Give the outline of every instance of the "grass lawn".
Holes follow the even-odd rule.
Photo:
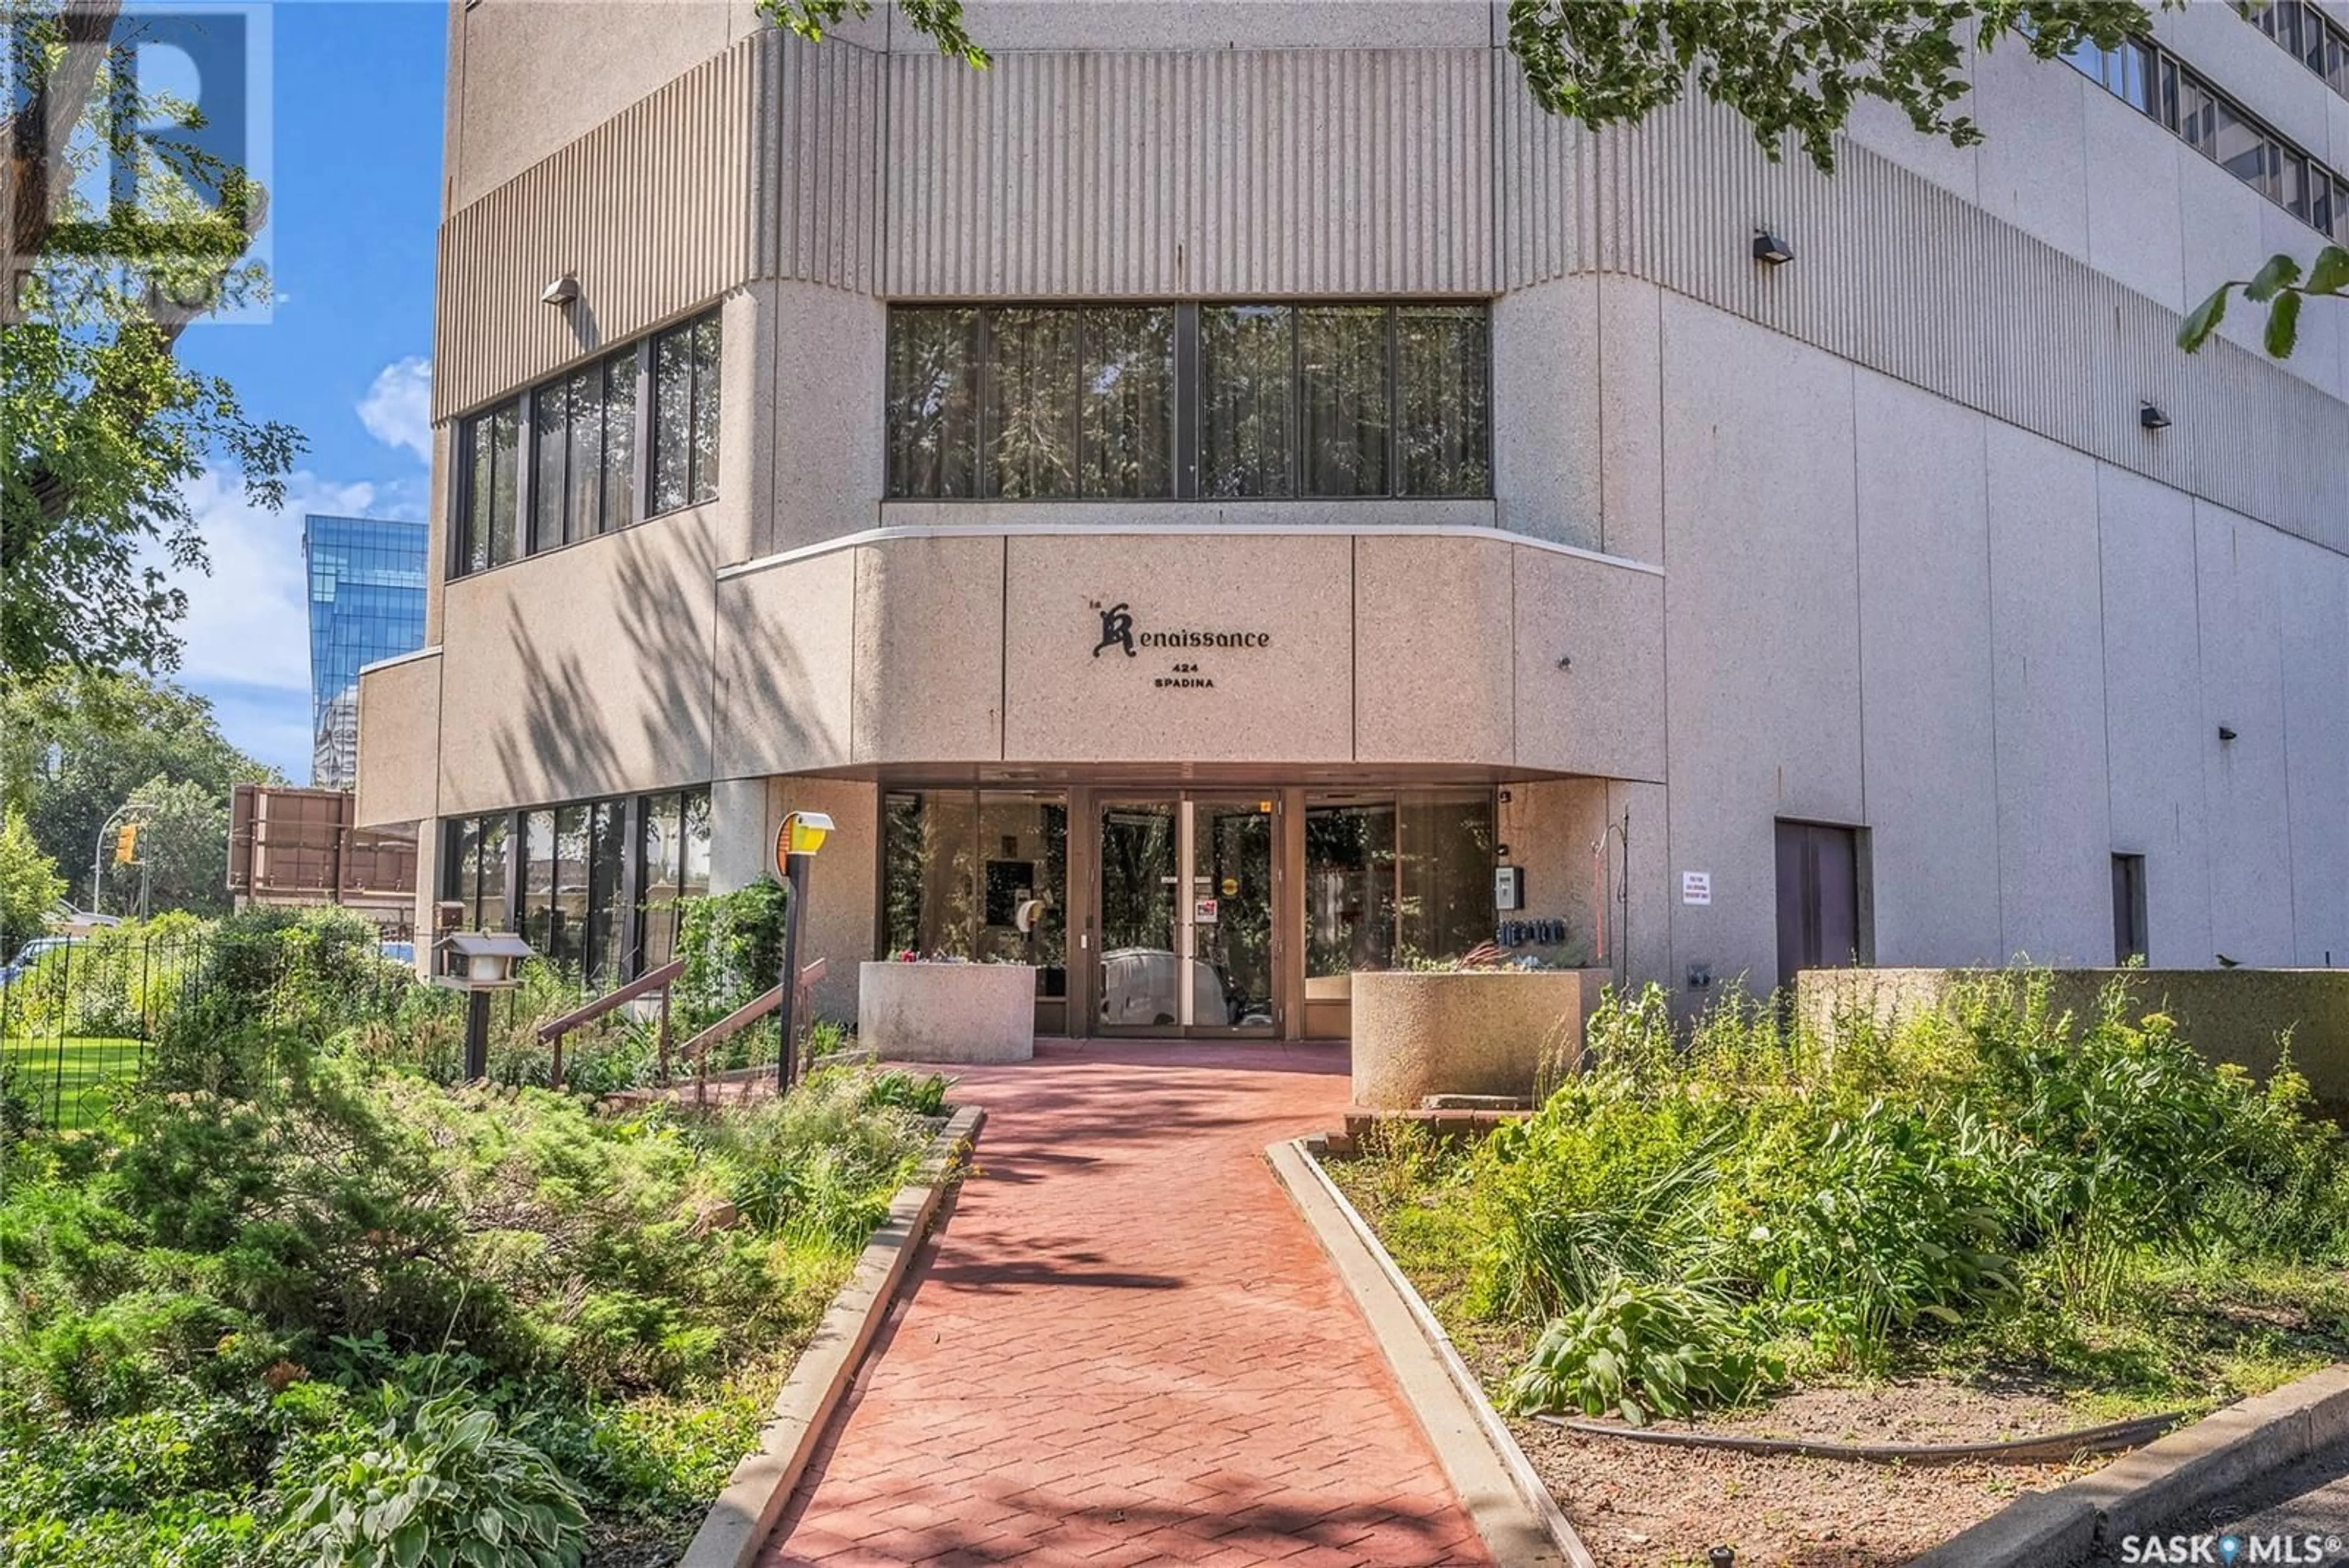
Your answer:
[[[135,1076],[142,1063],[145,1044],[132,1037],[68,1036],[30,1039],[12,1038],[0,1043],[0,1076],[11,1091],[35,1105],[45,1121],[62,1127],[78,1127],[93,1118],[95,1107],[88,1105],[86,1092],[105,1081]]]

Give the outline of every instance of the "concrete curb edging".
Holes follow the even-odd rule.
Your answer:
[[[2091,1475],[2048,1492],[2027,1494],[2007,1508],[1911,1561],[1908,1568],[2066,1568],[2127,1536],[2153,1534],[2184,1511],[2226,1498],[2266,1472],[2291,1464],[2349,1434],[2349,1365],[2334,1364],[2272,1391],[2232,1405],[2136,1450]]]
[[[1309,1152],[1303,1139],[1274,1143],[1266,1158],[1358,1305],[1456,1493],[1495,1561],[1508,1568],[1597,1568],[1592,1559],[1424,1303],[1394,1265],[1364,1221]]]
[[[677,1568],[748,1568],[771,1532],[893,1302],[962,1156],[977,1140],[987,1115],[983,1107],[970,1105],[957,1109],[935,1138],[916,1175],[893,1198],[889,1220],[874,1232],[778,1394],[756,1450],[739,1464],[681,1557]]]

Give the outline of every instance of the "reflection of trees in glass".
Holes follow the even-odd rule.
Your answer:
[[[1011,308],[990,311],[985,381],[988,493],[1011,498],[1068,496],[1077,491],[1078,376],[1078,312],[1073,310]]]
[[[1281,496],[1291,493],[1290,437],[1294,362],[1293,315],[1286,306],[1202,306],[1199,310],[1200,400],[1200,493],[1208,497]]]
[[[1309,495],[1372,495],[1387,493],[1389,421],[1387,346],[1389,313],[1383,306],[1310,306],[1298,311],[1301,493]]]
[[[1395,926],[1395,812],[1391,801],[1373,804],[1308,806],[1305,831],[1307,975],[1330,976],[1392,966]]]
[[[1172,951],[1174,948],[1171,884],[1164,879],[1174,874],[1175,828],[1172,807],[1147,805],[1108,806],[1102,814],[1102,915],[1103,952],[1131,948]]]
[[[1083,311],[1082,494],[1111,497],[1163,496],[1172,494],[1174,383],[1173,371],[1174,310],[1171,306]]]
[[[979,312],[972,307],[894,310],[890,319],[889,384],[890,491],[893,495],[968,496],[977,493]]]
[[[1493,802],[1486,792],[1406,791],[1398,799],[1397,961],[1452,960],[1492,937]]]
[[[1401,306],[1396,313],[1401,493],[1417,495],[1481,495],[1490,492],[1488,372],[1489,347],[1488,311],[1482,306]]]
[[[1218,900],[1216,921],[1202,934],[1201,952],[1217,961],[1233,1014],[1224,1022],[1237,1023],[1251,1013],[1269,1014],[1272,990],[1270,865],[1272,817],[1252,809],[1201,805],[1195,831],[1202,830],[1209,846],[1209,864],[1202,867]],[[1226,894],[1221,890],[1226,878],[1237,883],[1237,892]]]

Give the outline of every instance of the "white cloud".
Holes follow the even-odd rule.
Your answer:
[[[407,449],[428,464],[432,457],[429,405],[431,369],[429,359],[411,356],[384,366],[356,410],[367,432],[385,444]]]
[[[179,679],[200,691],[217,682],[299,693],[306,714],[309,671],[306,587],[301,545],[304,514],[368,515],[382,488],[369,483],[333,483],[304,471],[288,476],[283,509],[272,511],[255,505],[245,497],[241,474],[209,468],[184,491],[211,560],[212,572],[175,574],[189,600],[188,615],[179,628],[184,644]]]

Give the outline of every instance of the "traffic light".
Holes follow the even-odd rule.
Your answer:
[[[125,825],[119,829],[114,859],[117,865],[126,865],[133,863],[136,859],[138,823]]]

